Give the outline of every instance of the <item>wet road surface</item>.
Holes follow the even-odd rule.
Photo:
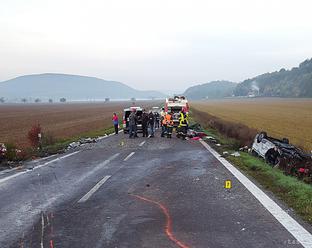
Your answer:
[[[122,248],[131,247],[163,247],[167,248],[224,247],[238,248],[263,247],[303,247],[241,183],[198,141],[161,138],[158,132],[155,138],[147,138],[128,139],[125,134],[108,137],[95,144],[90,144],[64,154],[27,164],[25,170],[0,175],[0,247],[98,247]],[[224,189],[225,180],[232,180],[232,189]]]

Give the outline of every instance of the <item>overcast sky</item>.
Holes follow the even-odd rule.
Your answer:
[[[121,81],[136,88],[166,90],[183,90],[190,85],[224,79],[224,80],[239,81],[270,71],[296,66],[305,59],[312,57],[312,0],[205,0],[201,1],[191,0],[187,1],[181,0],[124,0],[0,0],[0,82],[20,75],[49,72],[56,72],[94,76],[109,80]]]

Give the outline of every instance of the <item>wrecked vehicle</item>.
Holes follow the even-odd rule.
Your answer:
[[[251,152],[255,155],[259,156],[265,159],[266,162],[273,166],[277,166],[288,174],[295,175],[299,177],[311,177],[312,161],[311,154],[305,154],[302,150],[291,144],[287,138],[283,138],[282,140],[271,137],[268,136],[266,132],[262,132],[257,134],[252,145]]]

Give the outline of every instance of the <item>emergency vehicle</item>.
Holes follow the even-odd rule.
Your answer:
[[[165,104],[165,112],[172,112],[173,114],[172,118],[173,120],[174,125],[176,128],[179,124],[179,116],[180,111],[187,113],[189,112],[189,106],[188,101],[185,96],[176,96],[172,98],[167,98]]]

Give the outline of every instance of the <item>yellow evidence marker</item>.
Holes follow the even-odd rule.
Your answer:
[[[232,187],[231,180],[226,180],[225,183],[224,187],[227,189],[231,189]]]

